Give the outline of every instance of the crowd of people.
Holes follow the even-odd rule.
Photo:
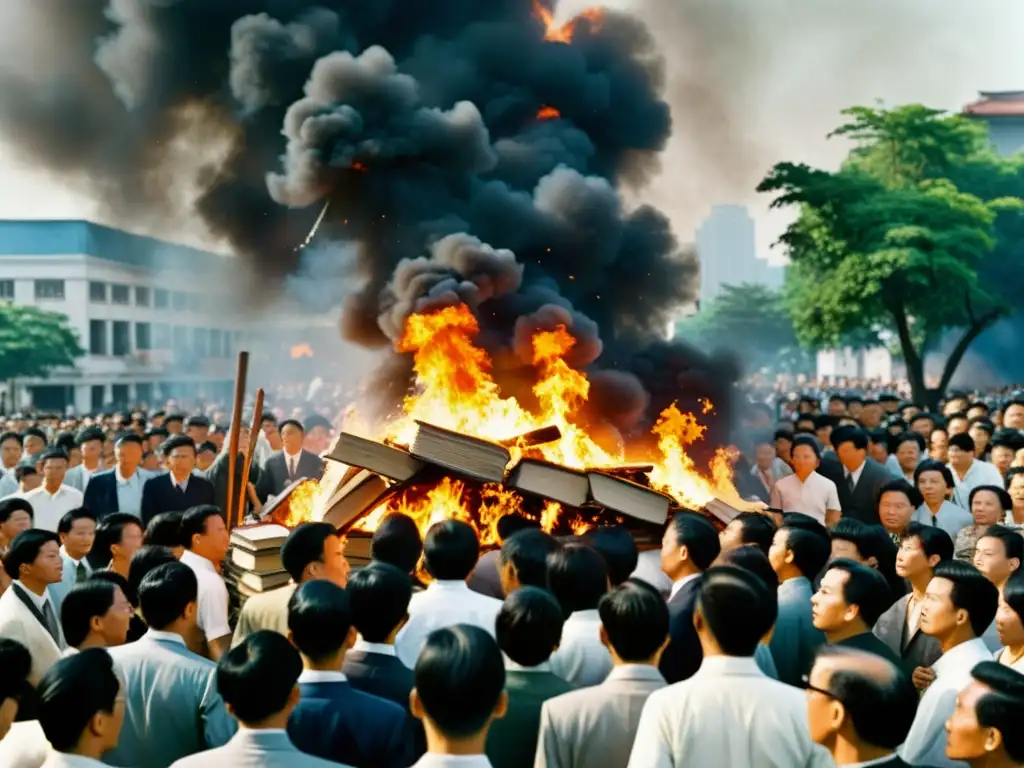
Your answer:
[[[891,398],[804,396],[784,415],[752,404],[733,469],[740,494],[765,501],[764,512],[742,512],[723,528],[700,511],[679,511],[656,532],[618,524],[558,538],[512,513],[499,520],[500,548],[483,553],[475,527],[459,520],[438,521],[423,532],[408,515],[388,514],[372,534],[369,565],[351,569],[344,539],[328,522],[306,522],[292,529],[279,553],[290,584],[250,597],[237,612],[225,577],[227,453],[217,418],[166,413],[113,415],[75,423],[11,417],[0,439],[5,488],[0,507],[0,766],[15,768],[288,766],[562,768],[902,766],[1024,766],[1024,739],[1013,726],[1024,717],[1024,399],[994,405],[952,395],[938,414]],[[244,485],[252,515],[296,478],[319,476],[330,425],[267,415],[258,436],[240,435],[243,452],[253,436],[256,459]]]

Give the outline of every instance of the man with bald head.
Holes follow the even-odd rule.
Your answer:
[[[870,765],[874,768],[906,768],[907,764],[896,753],[896,749],[904,740],[913,722],[917,707],[918,695],[910,677],[895,664],[879,655],[860,650],[835,646],[824,646],[818,651],[806,684],[810,737],[830,752],[837,767]]]

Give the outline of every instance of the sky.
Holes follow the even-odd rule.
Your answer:
[[[606,6],[639,14],[654,32],[666,62],[666,96],[673,108],[674,134],[661,159],[661,173],[648,188],[636,191],[637,198],[668,211],[682,240],[688,240],[715,203],[749,204],[757,222],[759,253],[768,256],[771,243],[786,225],[788,214],[768,211],[768,201],[753,189],[775,161],[788,160],[835,168],[847,147],[825,136],[841,122],[840,109],[853,104],[921,102],[941,109],[958,110],[977,97],[978,90],[1024,90],[1024,52],[1018,39],[1024,27],[1024,3],[1012,0],[633,0],[607,0]],[[67,183],[26,165],[19,157],[19,149],[0,138],[0,218],[99,218],[97,205],[68,187]],[[562,0],[558,18],[567,18],[589,4],[581,0]],[[195,244],[212,245],[198,227],[184,237]],[[783,254],[771,251],[772,261],[783,260]]]

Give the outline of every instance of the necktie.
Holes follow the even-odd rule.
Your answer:
[[[46,600],[43,605],[42,612],[45,624],[48,631],[56,643],[60,646],[60,634],[55,615],[49,600]]]
[[[847,477],[848,481],[848,486],[851,492],[855,490],[856,482],[852,473],[848,473]]]
[[[296,457],[289,457],[289,479],[294,479],[296,472]]]
[[[76,583],[83,582],[87,577],[87,570],[83,561],[79,561],[76,568]]]

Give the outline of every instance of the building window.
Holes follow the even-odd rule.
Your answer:
[[[136,323],[135,328],[135,345],[137,350],[151,350],[151,325],[148,323]]]
[[[153,349],[166,350],[171,349],[172,341],[170,325],[165,324],[154,324],[153,329]]]
[[[112,324],[113,335],[112,354],[119,357],[126,356],[131,354],[130,324],[124,321],[114,321]]]
[[[204,328],[195,328],[193,331],[193,347],[195,356],[200,359],[208,357],[208,331]]]
[[[64,300],[65,296],[65,282],[61,279],[44,279],[35,281],[34,285],[35,293],[36,300]]]
[[[129,407],[129,389],[128,385],[122,384],[114,384],[112,387],[112,400],[115,407],[125,409]]]
[[[106,321],[100,320],[91,320],[89,327],[90,332],[89,336],[90,354],[95,355],[107,355],[107,325]]]
[[[210,329],[209,356],[212,357],[223,357],[223,337],[222,332],[218,329]]]
[[[150,292],[148,287],[135,287],[135,300],[136,306],[144,307],[148,307],[150,303]]]
[[[174,352],[176,357],[183,358],[187,356],[188,352],[188,336],[189,328],[182,326],[173,326],[172,331]]]
[[[14,280],[0,280],[0,300],[14,300]]]
[[[91,411],[98,412],[104,409],[105,403],[105,385],[92,385],[90,398],[91,400]]]
[[[130,303],[130,287],[122,284],[111,284],[111,303],[121,305],[126,305]]]
[[[173,293],[173,306],[174,310],[183,311],[187,309],[187,295],[183,292],[177,291]]]
[[[93,303],[106,303],[107,299],[107,287],[106,283],[93,281],[89,281],[89,300]]]
[[[136,383],[136,403],[140,404],[144,404],[151,407],[153,403],[153,383]]]
[[[169,307],[169,291],[162,289],[154,289],[154,307],[157,309],[165,309]]]

